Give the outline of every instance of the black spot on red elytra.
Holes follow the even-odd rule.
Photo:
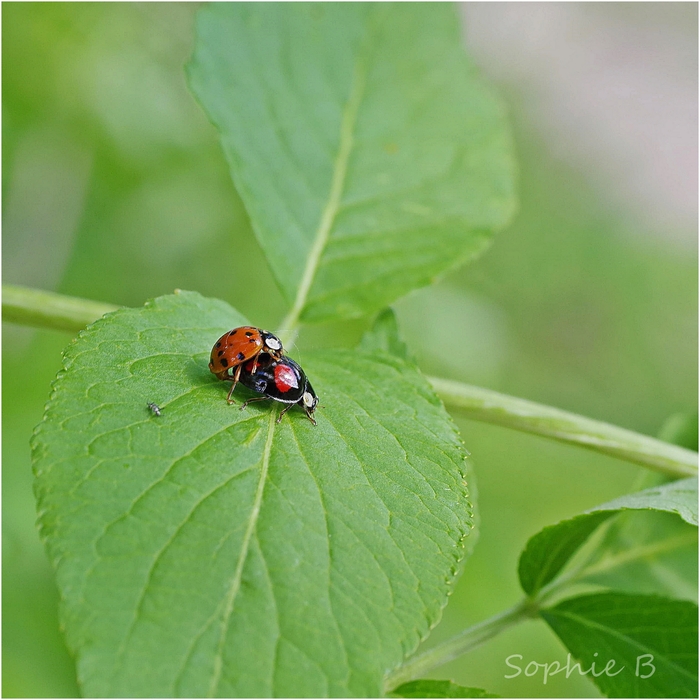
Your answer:
[[[237,359],[239,360],[243,360],[245,358],[245,354],[243,352],[239,352],[237,355]]]
[[[246,331],[245,335],[250,338],[253,334],[252,332],[248,331]]]
[[[217,353],[218,357],[220,357],[225,353],[223,352],[225,351],[221,350]]]
[[[223,367],[227,367],[228,365],[228,360],[224,357],[223,356],[220,360],[221,363]]]

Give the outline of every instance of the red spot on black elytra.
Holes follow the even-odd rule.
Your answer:
[[[275,367],[274,375],[275,383],[278,390],[283,393],[299,386],[296,374],[289,366],[280,364]]]

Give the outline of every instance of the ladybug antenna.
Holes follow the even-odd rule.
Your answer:
[[[286,352],[291,348],[297,349],[297,344],[296,340],[297,336],[297,332],[289,329],[278,329],[274,332],[281,340],[284,338],[291,338],[291,340],[283,340],[284,347]]]

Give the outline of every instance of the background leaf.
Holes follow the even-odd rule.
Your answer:
[[[596,546],[582,571],[576,575],[577,581],[631,593],[656,594],[672,598],[686,599],[696,602],[698,593],[698,529],[669,513],[645,510],[639,511],[628,510],[618,514],[615,519],[606,529],[603,541]]]
[[[400,336],[396,316],[390,307],[379,313],[372,326],[363,336],[359,345],[360,349],[368,352],[379,351],[413,362],[408,349],[406,345]]]
[[[461,686],[447,680],[421,679],[405,683],[393,690],[388,697],[399,698],[495,698],[500,696],[489,694],[483,690],[476,688],[469,688]]]
[[[663,424],[658,436],[661,439],[698,452],[698,411],[690,413],[676,413],[670,416]]]
[[[684,520],[692,525],[698,526],[698,477],[693,477],[674,481],[646,489],[637,493],[628,494],[595,508],[594,511],[605,510],[632,509],[636,510],[645,509],[664,511],[677,514]]]
[[[77,656],[79,678],[85,695],[132,696],[177,695],[270,696],[379,695],[383,674],[410,653],[438,618],[464,553],[463,541],[470,529],[470,508],[463,476],[465,453],[450,418],[419,372],[396,358],[347,351],[306,357],[303,363],[321,399],[316,428],[295,408],[276,426],[278,406],[254,404],[244,413],[224,401],[227,386],[213,378],[207,367],[210,346],[223,331],[244,321],[226,304],[190,293],[157,298],[142,309],[121,310],[92,325],[70,346],[45,417],[33,441],[41,530],[57,573],[68,645]],[[152,400],[161,407],[161,416],[154,416],[145,405]]]
[[[618,593],[603,593],[583,596],[563,601],[553,608],[540,613],[576,658],[581,660],[584,672],[595,662],[596,673],[600,673],[612,658],[617,663],[609,669],[610,674],[623,670],[617,675],[602,674],[591,678],[606,696],[613,697],[698,697],[698,605],[684,601],[676,601],[654,596],[631,595]],[[640,676],[635,675],[638,657],[650,653],[655,672],[647,679],[640,677],[651,672],[651,667],[640,665]]]
[[[506,223],[514,207],[514,166],[503,111],[465,56],[454,8],[448,5],[336,3],[267,5],[214,4],[199,11],[196,47],[189,69],[190,85],[218,129],[236,187],[244,201],[257,236],[287,299],[292,302],[302,287],[303,320],[312,321],[367,315],[467,260],[485,247],[493,231]]]
[[[653,487],[634,494],[629,494],[599,506],[589,512],[545,528],[530,539],[520,557],[518,570],[521,586],[528,595],[533,596],[547,584],[553,580],[573,555],[601,523],[621,510],[626,509],[634,510],[647,509],[676,513],[686,521],[697,525],[697,478],[693,477]]]
[[[602,522],[612,516],[615,512],[597,512],[597,513],[581,515],[545,528],[530,539],[519,560],[518,574],[522,588],[528,595],[533,596],[554,579],[572,556]]]

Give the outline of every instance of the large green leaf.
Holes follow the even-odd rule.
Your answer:
[[[697,476],[653,487],[637,493],[629,494],[597,507],[586,513],[545,528],[530,539],[521,555],[519,563],[519,576],[522,588],[529,595],[533,596],[556,577],[573,555],[601,523],[622,510],[653,510],[679,514],[686,522],[698,525],[698,481]]]
[[[363,335],[358,346],[359,351],[371,353],[386,353],[391,356],[400,358],[413,365],[415,361],[407,346],[401,337],[395,313],[391,308],[387,308],[378,314],[372,325]],[[468,556],[472,554],[479,538],[480,520],[478,505],[477,483],[473,458],[465,462],[467,482],[468,481],[472,504],[472,527],[470,536],[467,541],[465,552]]]
[[[340,351],[304,357],[304,365],[321,399],[315,428],[296,407],[276,425],[280,404],[254,403],[244,413],[224,401],[227,386],[213,378],[207,366],[210,347],[221,333],[245,320],[227,305],[189,292],[157,299],[141,309],[120,310],[91,326],[71,345],[33,445],[41,530],[57,573],[68,644],[77,657],[79,680],[87,696],[270,696],[379,695],[384,673],[412,652],[440,615],[462,556],[471,518],[464,475],[465,453],[450,418],[416,369],[392,356]],[[147,401],[160,405],[160,417],[147,410]],[[241,386],[233,397],[250,396]]]
[[[493,231],[506,223],[514,207],[514,161],[503,109],[465,56],[456,10],[448,4],[300,3],[213,3],[198,12],[196,49],[188,69],[190,85],[218,129],[236,187],[246,205],[253,227],[282,289],[305,321],[358,316],[377,311],[398,297],[471,258],[487,244]]]
[[[589,676],[607,697],[698,697],[698,608],[694,603],[667,599],[657,596],[633,595],[610,592],[577,597],[563,601],[554,607],[541,612],[542,616],[561,639],[576,659],[580,660],[584,672],[595,666]]]

